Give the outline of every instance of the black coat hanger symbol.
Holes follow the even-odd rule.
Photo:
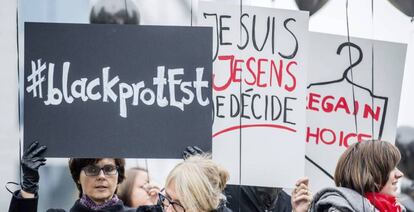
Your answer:
[[[313,86],[318,86],[332,84],[341,82],[345,80],[352,85],[359,88],[369,92],[371,99],[375,98],[384,100],[384,109],[380,126],[379,132],[378,139],[381,139],[385,122],[386,115],[388,102],[388,97],[381,96],[375,95],[371,89],[365,87],[357,84],[352,81],[353,80],[349,78],[349,72],[353,72],[352,68],[353,68],[359,64],[360,64],[363,58],[363,53],[361,48],[357,45],[351,42],[345,42],[340,45],[339,46],[336,53],[340,55],[344,47],[348,46],[351,47],[355,48],[358,52],[358,59],[354,62],[351,61],[351,65],[344,71],[342,77],[339,79],[330,81],[322,82],[312,83],[307,86],[307,90]]]
[[[348,77],[350,70],[352,75],[352,68],[353,68],[359,64],[360,64],[363,58],[363,53],[361,48],[357,45],[351,42],[345,42],[338,46],[336,54],[340,55],[344,47],[348,46],[349,48],[349,52],[351,51],[351,47],[356,49],[358,52],[358,59],[354,62],[350,61],[350,64],[351,63],[349,67],[345,69],[341,78],[336,80],[322,82],[312,83],[307,86],[307,90],[313,86],[321,86],[330,84],[339,83],[345,80],[353,86],[357,87],[366,91],[370,93],[371,99],[372,99],[376,98],[384,100],[384,109],[380,126],[379,132],[378,139],[381,139],[385,122],[385,120],[387,109],[388,101],[388,97],[386,97],[375,95],[371,89],[364,87],[353,82],[353,80]],[[321,171],[327,176],[333,180],[333,176],[326,170],[310,158],[309,156],[305,155],[305,159],[312,163],[315,167]]]

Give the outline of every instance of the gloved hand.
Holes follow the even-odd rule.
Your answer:
[[[194,146],[189,146],[183,151],[182,155],[184,160],[191,156],[204,154],[204,151],[199,148],[200,147]]]
[[[38,171],[39,167],[45,165],[45,163],[46,159],[42,156],[46,149],[46,146],[41,146],[40,147],[39,142],[35,141],[26,149],[22,157],[21,164],[23,175],[23,180],[21,184],[22,190],[29,193],[36,194],[38,190],[39,177],[39,173]]]

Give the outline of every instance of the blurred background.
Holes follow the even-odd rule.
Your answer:
[[[68,1],[64,0],[2,0],[0,8],[0,141],[0,187],[11,181],[19,182],[19,102],[18,98],[19,86],[19,76],[16,68],[18,64],[22,67],[23,59],[18,60],[18,55],[23,58],[24,53],[23,22],[91,23],[90,21],[97,23],[101,21],[108,23],[151,25],[181,25],[188,26],[192,23],[196,25],[196,14],[198,1],[194,0],[75,0]],[[349,0],[349,24],[351,36],[404,43],[408,44],[407,53],[399,113],[398,126],[414,127],[414,99],[411,94],[414,90],[414,24],[411,17],[404,14],[387,0]],[[51,158],[41,170],[39,211],[44,211],[50,207],[62,207],[68,209],[77,197],[77,192],[68,171],[66,158],[59,159]],[[310,17],[309,31],[346,35],[346,15],[345,10],[346,0],[321,1],[326,3]],[[162,185],[167,174],[177,161],[173,160],[159,160],[127,159],[127,167],[137,166],[148,168],[150,177]],[[243,4],[250,5],[295,10],[299,10],[298,5],[307,1],[283,0],[242,0]],[[0,189],[0,211],[7,211],[11,195],[4,189]],[[240,4],[240,0],[221,0],[221,2]]]

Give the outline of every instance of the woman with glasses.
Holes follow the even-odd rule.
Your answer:
[[[118,186],[125,178],[125,160],[120,158],[97,158],[87,159],[73,158],[69,160],[69,168],[73,179],[79,191],[79,198],[70,209],[70,212],[82,212],[105,211],[117,212],[134,211],[162,211],[160,207],[155,206],[141,207],[137,209],[126,209],[123,203],[115,194]],[[36,212],[38,198],[37,193],[38,189],[39,175],[38,171],[39,167],[45,164],[45,159],[42,154],[46,151],[46,146],[40,146],[38,142],[33,142],[23,155],[21,164],[23,173],[23,180],[21,184],[22,190],[14,192],[10,207],[8,212]],[[66,210],[60,209],[49,209],[50,212],[57,211],[61,212]]]
[[[169,174],[166,181],[166,187],[159,195],[159,200],[166,212],[210,212],[214,211],[219,212],[230,212],[232,211],[225,206],[226,199],[222,193],[225,187],[229,177],[229,173],[225,169],[213,162],[209,156],[204,154],[205,155],[196,155],[188,157],[187,159],[175,166],[175,167]]]

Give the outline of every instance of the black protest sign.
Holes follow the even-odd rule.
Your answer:
[[[149,158],[178,158],[185,147],[189,145],[196,145],[205,150],[211,150],[212,103],[211,98],[212,40],[212,30],[207,27],[146,26],[26,23],[25,28],[24,105],[24,142],[26,147],[35,140],[48,147],[47,156],[52,157],[126,157]]]

